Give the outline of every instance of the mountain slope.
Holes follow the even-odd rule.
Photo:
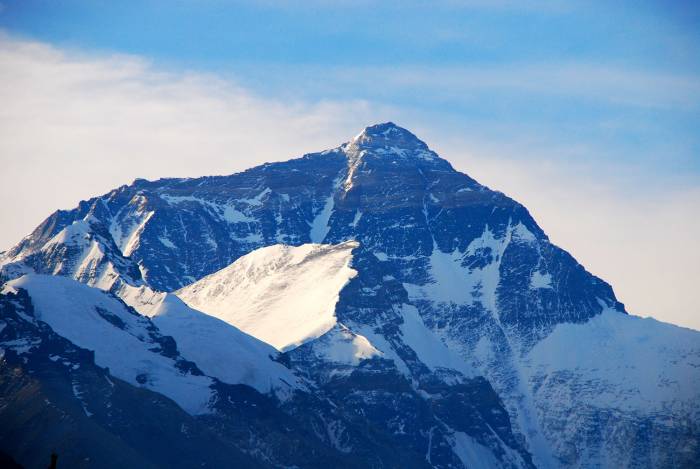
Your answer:
[[[309,383],[316,397],[349,404],[344,424],[370,425],[404,452],[423,454],[425,462],[438,467],[466,465],[473,456],[502,466],[575,467],[692,467],[698,458],[697,395],[697,354],[700,334],[672,326],[660,326],[629,316],[609,285],[585,270],[571,255],[553,245],[522,205],[458,172],[410,132],[391,123],[371,126],[341,147],[281,163],[271,163],[229,176],[135,182],[55,214],[1,258],[2,275],[10,279],[28,271],[55,273],[108,289],[149,315],[161,304],[163,293],[178,290],[230,266],[277,244],[289,245],[358,243],[348,267],[358,274],[334,285],[328,293],[336,309],[325,309],[324,326],[293,334],[298,339],[275,344],[286,351],[280,358]],[[339,450],[355,454],[362,448],[347,443],[339,426],[314,423],[315,433]],[[102,256],[90,256],[91,244],[60,241],[63,230],[84,231],[80,239],[100,239]],[[647,361],[644,374],[635,365],[636,353],[646,357],[645,340],[661,358]],[[248,278],[243,268],[236,276],[255,292],[254,274]],[[285,314],[285,300],[276,299],[276,315]],[[186,301],[213,302],[193,296]]]
[[[101,467],[228,467],[284,467],[304,465],[308,467],[428,467],[407,448],[396,456],[397,443],[380,429],[353,418],[335,404],[305,391],[303,386],[284,388],[291,392],[264,395],[247,385],[232,385],[203,374],[195,362],[185,361],[172,337],[162,335],[160,329],[109,294],[67,278],[31,275],[7,283],[0,294],[0,448],[30,467],[41,467],[53,448],[59,450],[63,464],[75,467],[91,466],[90,460]],[[165,298],[164,304],[174,299],[177,310],[173,319],[188,319],[193,332],[220,333],[233,327],[188,308],[174,297]],[[238,359],[216,370],[248,379],[244,371],[264,372],[266,356],[249,365]],[[227,357],[211,347],[224,345],[245,353],[245,344],[227,341],[222,344],[202,344],[208,361]],[[343,442],[361,450],[348,454],[338,448],[329,429],[343,434]],[[248,350],[273,350],[238,331],[238,335],[257,344]],[[191,321],[194,314],[206,317],[207,321]],[[173,366],[163,366],[163,360],[173,360]],[[266,384],[270,388],[274,383],[273,375]],[[208,384],[205,390],[191,385]]]
[[[47,467],[52,450],[59,454],[59,465],[65,467],[99,467],[112,468],[135,467],[219,467],[232,464],[248,467],[266,467],[232,445],[226,443],[207,427],[185,412],[171,400],[142,386],[136,387],[116,377],[95,364],[95,352],[78,347],[56,333],[45,323],[38,318],[27,290],[20,288],[0,294],[0,348],[3,352],[0,373],[0,447],[26,467]]]
[[[219,318],[268,343],[280,350],[292,348],[314,339],[330,330],[336,322],[335,309],[339,292],[356,273],[349,266],[352,249],[358,247],[357,243],[349,242],[337,246],[309,244],[294,248],[282,245],[275,245],[257,250],[239,259],[226,268],[177,291],[176,295],[192,307]]]
[[[170,337],[164,336],[147,319],[128,309],[123,303],[100,290],[89,287],[65,278],[54,276],[26,275],[8,283],[4,291],[13,292],[20,288],[26,290],[31,297],[36,320],[48,324],[53,331],[80,347],[94,351],[96,364],[110,369],[113,375],[133,385],[143,385],[172,399],[188,412],[196,414],[207,412],[208,404],[212,397],[211,387],[213,382],[180,356],[175,343]]]
[[[151,319],[161,332],[174,338],[183,355],[194,361],[204,373],[230,384],[245,384],[254,388],[263,393],[272,393],[283,397],[301,385],[291,371],[275,361],[278,354],[273,347],[244,333],[224,322],[188,307],[172,294],[166,294],[156,309]]]
[[[452,354],[422,323],[415,312],[411,322],[399,329],[405,337],[395,336],[392,344],[368,331],[379,342],[376,346],[361,333],[367,332],[355,322],[341,323],[335,315],[338,292],[357,273],[347,266],[353,258],[351,252],[360,247],[355,241],[337,245],[307,244],[297,247],[275,245],[257,250],[239,259],[228,267],[176,292],[183,300],[207,313],[217,316],[286,351],[284,360],[308,381],[316,385],[315,394],[363,418],[377,430],[397,436],[404,451],[424,452],[427,443],[426,460],[439,467],[459,466],[477,454],[489,454],[492,461],[502,467],[531,467],[530,457],[514,439],[506,413],[491,386],[482,379],[475,378],[456,354]],[[449,383],[427,378],[419,390],[411,381],[415,379],[400,356],[399,349],[410,350],[410,346],[415,348],[420,360],[449,374]],[[346,437],[343,423],[326,427],[335,447],[344,452],[361,451]],[[466,395],[479,397],[474,403],[463,401]],[[453,417],[461,414],[466,422]]]

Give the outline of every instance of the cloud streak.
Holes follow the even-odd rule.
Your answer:
[[[556,243],[567,249],[594,273],[611,282],[631,311],[700,329],[700,312],[692,294],[700,279],[700,258],[696,240],[700,237],[700,226],[695,215],[700,207],[700,186],[696,180],[646,181],[623,164],[602,164],[557,157],[558,152],[585,153],[591,150],[563,140],[547,146],[526,132],[527,126],[502,135],[500,141],[474,136],[486,127],[463,133],[401,105],[380,104],[380,100],[343,99],[315,100],[265,97],[233,81],[209,74],[163,70],[138,57],[65,51],[45,44],[1,36],[0,41],[0,177],[0,217],[3,221],[0,247],[7,248],[57,208],[72,208],[77,202],[139,177],[150,178],[232,173],[266,161],[280,160],[335,146],[369,124],[391,119],[414,130],[456,167],[525,204]],[[627,71],[568,66],[543,70],[524,67],[521,74],[511,76],[503,69],[432,75],[425,71],[373,69],[385,78],[390,86],[438,86],[455,95],[468,90],[507,88],[526,92],[594,95],[602,101],[614,86],[623,100],[641,106],[680,106],[682,94],[697,103],[697,82],[665,76],[643,76]],[[334,73],[326,76],[330,86],[343,87],[343,81]],[[636,183],[620,184],[626,178]]]
[[[139,177],[152,178],[232,173],[263,162],[290,157],[336,144],[346,138],[348,132],[362,127],[378,111],[362,101],[343,101],[309,103],[272,101],[254,95],[232,83],[213,76],[193,73],[168,73],[157,70],[141,59],[127,56],[94,56],[65,52],[41,43],[14,40],[5,36],[0,42],[0,152],[4,169],[0,174],[0,196],[11,203],[3,203],[1,217],[13,223],[5,223],[0,243],[5,248],[26,233],[53,209],[73,207],[79,200],[101,193]]]

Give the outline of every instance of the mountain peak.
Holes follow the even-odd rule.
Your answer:
[[[363,131],[352,140],[350,144],[361,149],[392,148],[396,148],[404,150],[428,150],[427,145],[408,130],[397,125],[392,122],[387,122],[366,127]]]

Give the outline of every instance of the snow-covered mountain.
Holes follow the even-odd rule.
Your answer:
[[[206,410],[178,400],[176,394],[112,369],[95,341],[41,318],[54,332],[79,347],[95,351],[95,363],[127,383],[169,396],[203,424],[259,463],[315,467],[331,460],[376,467],[694,467],[700,458],[700,332],[629,316],[608,284],[588,272],[567,253],[553,245],[522,205],[458,172],[406,129],[387,123],[369,127],[341,147],[281,163],[271,163],[229,176],[138,181],[54,214],[0,258],[6,299],[25,291],[43,318],[65,317],[118,329],[101,335],[127,341],[129,333],[83,305],[111,301],[109,308],[163,337],[172,337],[179,358],[168,358],[174,370],[179,360],[192,364],[199,374],[174,373],[169,382],[215,382]],[[224,405],[227,386],[242,386],[275,408],[277,423],[310,430],[313,441],[297,452],[264,439],[230,439],[242,431]],[[49,277],[32,273],[69,277],[70,288]],[[147,337],[143,332],[139,347],[152,355]],[[0,336],[7,351],[17,339]],[[248,426],[262,425],[257,414],[246,421]]]
[[[259,249],[238,259],[229,266],[194,283],[176,292],[177,296],[190,306],[216,317],[281,350],[293,349],[328,332],[336,324],[335,309],[341,290],[356,273],[349,265],[352,258],[351,251],[359,245],[352,241],[337,245],[320,245],[308,244],[297,247],[277,245]]]

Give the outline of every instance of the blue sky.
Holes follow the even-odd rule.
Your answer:
[[[688,1],[585,2],[484,0],[416,1],[212,1],[0,0],[0,155],[4,170],[0,177],[0,198],[23,202],[0,206],[2,220],[11,220],[0,234],[0,250],[9,247],[56,208],[72,208],[78,201],[140,177],[191,176],[232,173],[256,164],[331,147],[351,137],[364,126],[389,119],[410,129],[461,170],[523,202],[554,241],[611,284],[632,311],[700,329],[700,310],[692,293],[700,280],[700,85],[700,3]]]
[[[586,158],[611,159],[681,178],[700,175],[700,147],[697,130],[700,126],[700,5],[696,2],[512,2],[508,1],[378,2],[172,1],[20,1],[3,1],[0,29],[65,47],[145,56],[163,68],[207,71],[235,78],[240,84],[267,96],[312,100],[353,98],[401,108],[418,123],[440,121],[444,127],[489,139],[500,138],[504,132],[537,136],[539,141],[597,142]]]

